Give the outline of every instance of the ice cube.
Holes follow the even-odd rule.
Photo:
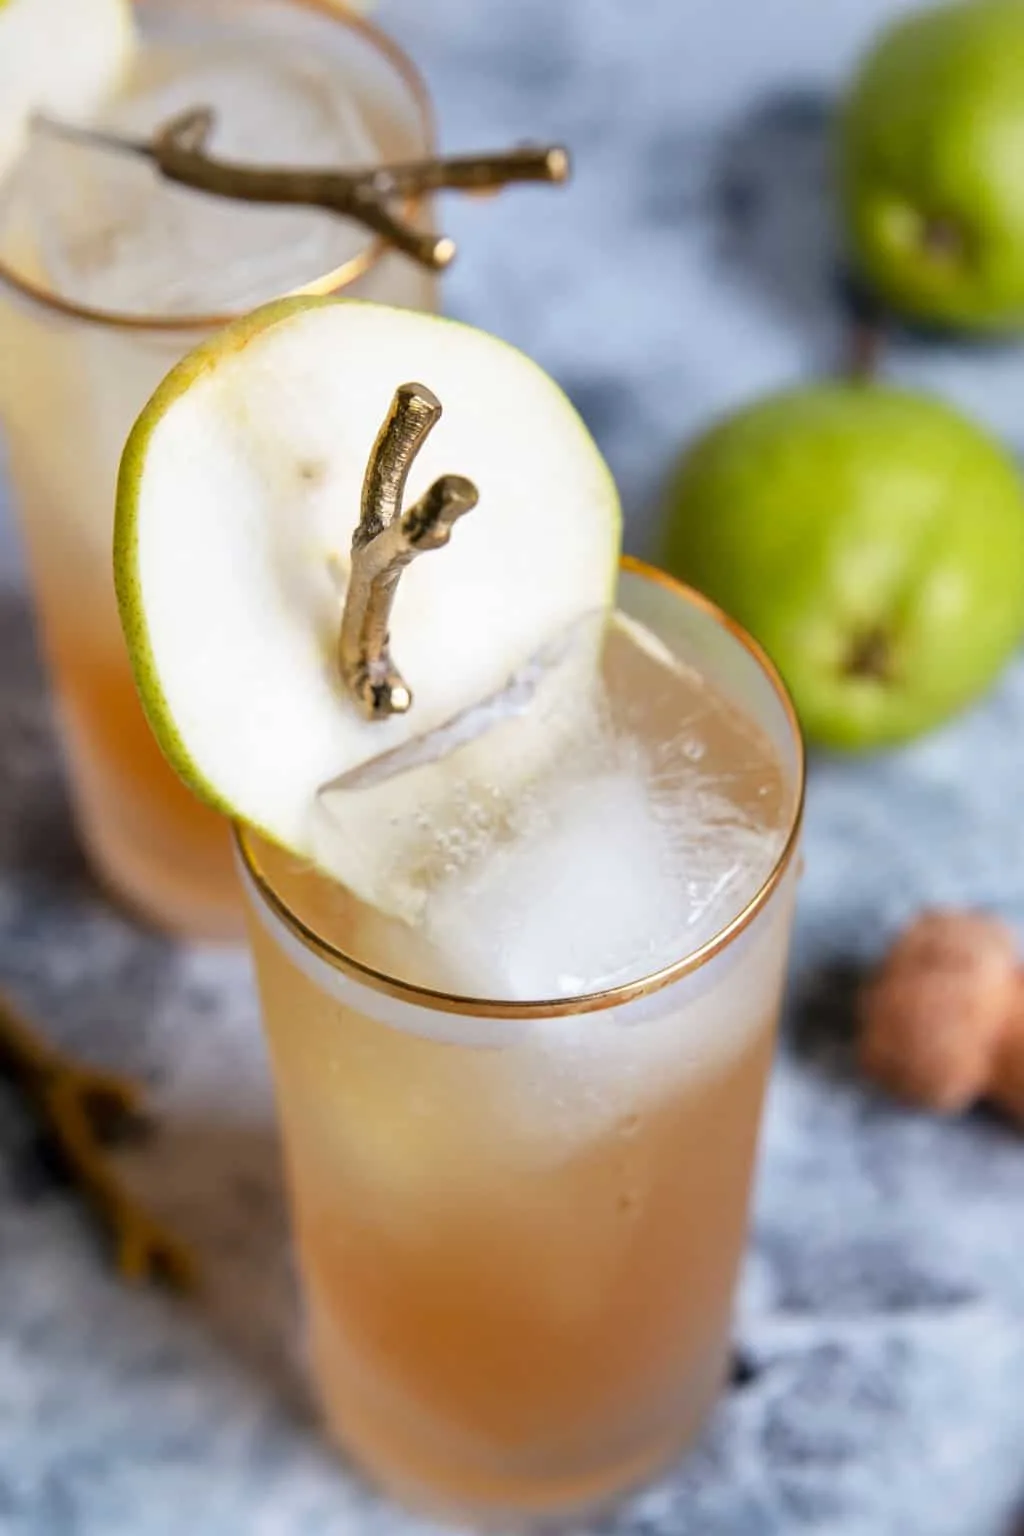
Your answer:
[[[248,206],[170,185],[142,160],[67,141],[38,127],[33,134],[23,178],[35,217],[40,258],[50,278],[71,299],[121,311],[178,314],[236,311],[257,305],[349,260],[368,243],[362,227],[316,210]],[[211,106],[217,116],[209,149],[221,157],[260,163],[364,165],[379,158],[372,136],[336,69],[326,60],[256,40],[247,46],[234,41],[224,48],[153,47],[124,95],[107,110],[102,126],[129,137],[145,138],[158,126],[191,107]]]
[[[437,952],[458,958],[459,973],[469,993],[521,1000],[565,997],[603,990],[651,974],[699,948],[727,923],[770,866],[773,849],[769,836],[731,821],[726,802],[707,788],[692,784],[670,801],[640,749],[620,744],[620,763],[592,774],[576,772],[567,764],[536,793],[512,840],[501,843],[464,873],[441,884],[428,901],[423,923],[426,934]]]
[[[435,731],[323,786],[312,810],[311,836],[317,861],[371,907],[415,924],[422,920],[431,891],[452,881],[458,872],[488,859],[492,848],[515,833],[527,817],[536,787],[567,754],[579,768],[600,756],[605,741],[598,692],[598,665],[607,617],[603,613],[587,615],[545,644],[499,693]]]
[[[782,779],[768,743],[693,671],[660,650],[653,638],[602,616],[537,668],[530,689],[518,686],[451,726],[326,788],[318,802],[318,851],[323,863],[370,905],[416,925],[416,944],[404,946],[400,932],[390,935],[394,970],[414,981],[483,998],[538,1001],[600,990],[650,974],[695,951],[733,919],[767,876],[781,844],[781,823],[771,815]],[[605,663],[599,678],[595,658],[600,645]]]
[[[587,776],[559,775],[535,796],[518,834],[462,877],[448,880],[431,896],[424,920],[430,940],[442,953],[458,953],[460,971],[470,992],[519,999],[561,997],[611,985],[620,970],[631,961],[646,970],[645,959],[684,927],[680,893],[665,862],[659,827],[651,814],[642,780],[625,768]]]

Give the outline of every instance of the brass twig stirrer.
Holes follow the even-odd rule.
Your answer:
[[[457,250],[451,238],[419,230],[393,210],[391,203],[444,189],[483,194],[517,182],[565,183],[571,170],[568,152],[561,146],[524,146],[508,151],[473,156],[443,157],[352,170],[252,165],[222,160],[209,153],[207,147],[216,116],[210,108],[189,109],[161,126],[149,140],[136,140],[102,130],[80,127],[37,114],[33,121],[38,128],[77,143],[143,158],[152,164],[165,179],[206,193],[243,202],[317,207],[353,219],[426,268],[437,271],[449,265]]]
[[[52,1138],[71,1178],[107,1229],[113,1242],[118,1269],[124,1278],[136,1282],[160,1276],[178,1289],[190,1289],[198,1277],[193,1256],[186,1246],[137,1203],[103,1156],[102,1145],[118,1127],[139,1117],[141,1099],[136,1085],[123,1078],[85,1066],[47,1042],[7,999],[0,995],[0,1069],[21,1087],[42,1128]]]
[[[339,665],[346,688],[369,720],[381,720],[408,710],[413,698],[391,658],[388,620],[401,572],[420,553],[446,545],[455,522],[478,503],[478,489],[467,478],[449,473],[439,478],[411,508],[403,512],[402,501],[411,464],[443,412],[437,397],[423,384],[407,383],[398,388],[371,452],[362,490],[360,519],[353,537],[351,570],[339,638]]]

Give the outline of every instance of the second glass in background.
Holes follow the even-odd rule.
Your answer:
[[[196,937],[234,937],[241,933],[241,910],[225,824],[188,794],[164,762],[141,715],[115,609],[110,566],[114,488],[119,457],[132,422],[162,377],[208,330],[258,303],[296,289],[337,292],[423,310],[437,307],[435,276],[374,242],[361,229],[306,210],[256,210],[161,185],[153,202],[149,167],[54,142],[26,154],[0,191],[0,409],[41,634],[58,705],[76,820],[95,872],[116,897],[161,928]],[[142,42],[131,87],[143,102],[117,108],[115,126],[143,130],[184,107],[219,102],[229,131],[223,151],[239,159],[402,161],[433,153],[432,122],[424,85],[412,65],[390,41],[333,0],[143,0],[137,7]],[[263,270],[230,247],[249,230]]]

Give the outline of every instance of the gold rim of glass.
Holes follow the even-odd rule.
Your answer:
[[[767,879],[737,915],[710,940],[681,959],[646,976],[615,987],[572,997],[520,1002],[469,997],[416,986],[360,962],[312,928],[283,901],[263,871],[248,829],[237,823],[233,831],[245,871],[255,887],[257,897],[305,948],[333,969],[377,992],[403,1002],[446,1014],[525,1021],[597,1012],[647,997],[702,968],[725,949],[753,922],[784,878],[794,858],[799,840],[805,799],[806,755],[796,712],[778,670],[765,651],[746,630],[701,593],[645,562],[625,555],[620,568],[662,587],[700,611],[732,635],[760,667],[781,705],[796,752],[796,790],[791,821],[782,850]]]
[[[34,282],[0,257],[0,285],[5,285],[36,304],[67,317],[112,328],[163,333],[216,329],[230,323],[244,311],[175,316],[128,313],[97,308],[65,298],[56,290]],[[433,105],[424,79],[408,55],[387,33],[351,9],[345,0],[287,0],[290,5],[322,14],[366,39],[395,70],[405,84],[415,104],[423,135],[425,154],[435,154],[436,129]],[[388,242],[380,236],[370,239],[360,251],[343,264],[277,297],[308,295],[324,296],[338,293],[372,270],[389,250]],[[136,7],[144,11],[147,0],[133,0]],[[419,200],[411,199],[407,206],[414,210]]]

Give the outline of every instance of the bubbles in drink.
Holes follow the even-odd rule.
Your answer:
[[[147,162],[90,146],[72,144],[37,128],[21,174],[26,193],[30,192],[41,264],[65,297],[99,307],[137,313],[190,314],[233,312],[252,307],[347,262],[366,246],[368,235],[360,226],[313,209],[257,207],[210,196],[164,182]],[[217,116],[208,148],[217,157],[258,163],[363,166],[381,157],[347,82],[329,60],[278,38],[241,42],[236,36],[221,46],[172,43],[148,47],[121,95],[106,110],[101,126],[131,138],[145,139],[159,126],[188,109],[210,106]]]

